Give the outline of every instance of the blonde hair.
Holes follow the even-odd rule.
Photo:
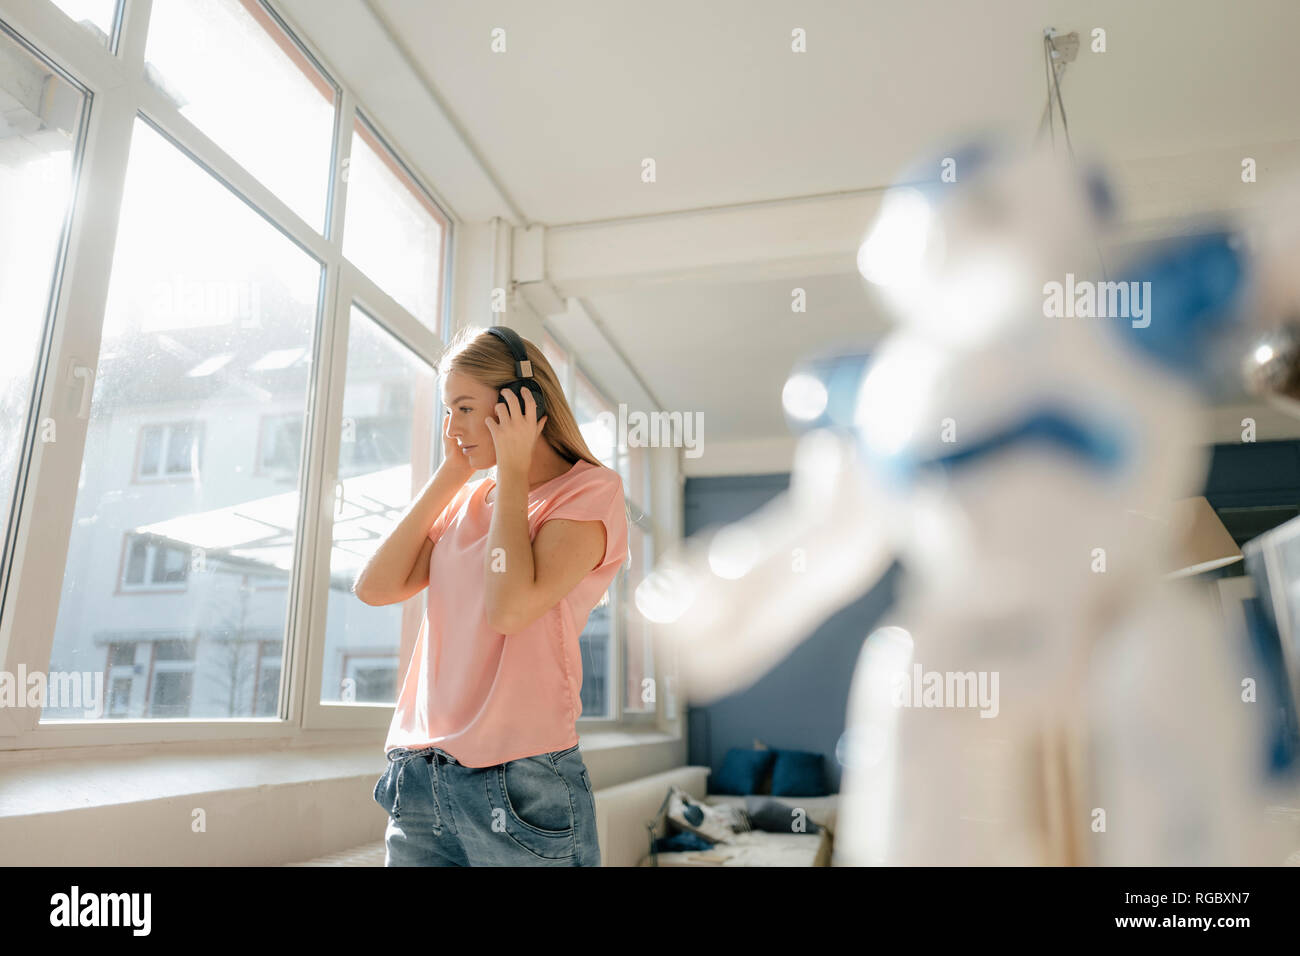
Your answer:
[[[440,378],[453,371],[464,374],[485,386],[498,391],[516,378],[515,361],[505,342],[482,327],[466,326],[456,332],[438,362],[437,373]],[[541,435],[570,464],[582,460],[603,468],[609,467],[594,456],[582,435],[574,414],[564,394],[557,375],[542,351],[528,339],[520,336],[535,379],[542,389],[547,419]],[[628,575],[632,563],[631,538],[629,533],[625,562],[619,570],[618,577]],[[632,519],[624,496],[624,512],[630,527]],[[596,606],[608,604],[607,590]]]
[[[503,341],[482,327],[468,326],[457,331],[439,361],[437,372],[440,378],[453,371],[464,374],[485,386],[498,391],[516,378],[514,358]],[[535,379],[543,393],[546,421],[541,436],[568,462],[575,463],[580,459],[601,467],[607,467],[593,455],[583,437],[575,416],[564,394],[557,375],[542,351],[533,343],[520,335]]]

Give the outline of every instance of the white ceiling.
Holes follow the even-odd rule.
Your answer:
[[[528,221],[560,224],[880,186],[926,149],[950,146],[962,131],[988,125],[1027,132],[1036,128],[1046,98],[1041,32],[1049,26],[1086,35],[1096,26],[1107,30],[1107,53],[1091,54],[1086,44],[1067,73],[1063,91],[1073,136],[1119,158],[1191,152],[1235,143],[1300,139],[1294,39],[1300,24],[1300,5],[1292,0],[908,0],[904,2],[772,2],[768,0],[658,0],[496,0],[369,0],[445,102]],[[790,53],[790,33],[795,26],[807,30],[808,53]],[[640,160],[655,157],[659,181],[640,183]],[[489,33],[497,26],[506,30],[507,53],[492,53]]]
[[[1292,0],[1018,0],[800,3],[741,0],[637,2],[364,0],[475,152],[517,224],[566,225],[880,188],[909,163],[990,127],[1026,137],[1037,127],[1045,101],[1042,30],[1078,31],[1084,43],[1062,86],[1075,147],[1119,163],[1146,159],[1144,176],[1161,175],[1150,157],[1220,154],[1300,141],[1299,82],[1293,40],[1300,27],[1300,4]],[[779,404],[780,387],[798,355],[829,343],[878,335],[885,326],[855,273],[735,280],[708,276],[586,296],[586,303],[665,408],[703,411],[712,441],[778,439],[787,435]],[[790,313],[790,289],[808,290],[808,313]],[[791,29],[806,29],[808,53],[791,53]],[[641,160],[656,160],[657,183],[641,183]],[[1106,30],[1106,53],[1088,50],[1094,27]],[[492,29],[505,29],[507,53],[491,52]]]
[[[593,296],[588,301],[590,310],[615,332],[627,355],[636,357],[641,373],[665,408],[702,412],[709,440],[750,441],[787,433],[781,405],[781,388],[799,355],[838,343],[869,344],[889,327],[866,296],[863,280],[855,274],[733,283],[671,284],[624,294]],[[807,295],[807,312],[791,312],[791,288],[802,287]]]

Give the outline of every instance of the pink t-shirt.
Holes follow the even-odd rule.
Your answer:
[[[428,606],[391,722],[385,749],[439,747],[468,767],[485,767],[576,745],[583,673],[579,637],[588,618],[627,557],[628,533],[621,476],[615,471],[580,459],[569,471],[530,490],[527,505],[529,538],[534,539],[543,522],[553,518],[603,521],[607,546],[601,563],[584,577],[567,596],[521,631],[505,636],[488,627],[485,603],[486,546],[494,505],[484,499],[495,483],[490,476],[462,486],[427,533],[436,542],[431,554]]]

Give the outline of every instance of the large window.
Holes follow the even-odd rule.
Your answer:
[[[249,591],[247,574],[289,573],[298,521],[299,497],[251,470],[259,418],[267,408],[301,416],[307,404],[307,366],[266,357],[310,352],[315,333],[321,266],[143,120],[135,121],[85,453],[52,656],[52,671],[98,671],[107,646],[133,634],[136,641],[160,643],[154,658],[170,662],[127,715],[133,717],[249,717],[257,715],[259,643],[269,632],[282,639],[288,597],[285,591]],[[237,290],[208,309],[188,299],[194,287]],[[186,655],[177,656],[175,639],[149,636],[159,627],[183,636]],[[120,583],[115,577],[118,549],[125,534],[129,541]],[[213,369],[214,356],[231,358]]]
[[[325,58],[292,34],[270,0],[50,0],[47,11],[24,19],[21,37],[0,7],[0,320],[0,518],[6,531],[0,577],[0,671],[73,675],[101,682],[97,713],[82,699],[52,698],[42,707],[0,709],[0,749],[231,738],[285,738],[338,727],[383,732],[424,614],[427,591],[394,607],[369,608],[351,593],[358,571],[429,479],[442,450],[434,368],[449,332],[444,314],[454,225],[429,186],[332,76]],[[615,719],[642,709],[641,689],[652,668],[628,598],[651,549],[642,507],[644,457],[611,444],[594,416],[613,408],[558,340],[545,343],[595,451],[624,477],[633,522],[631,563],[592,614],[582,638],[584,719]],[[101,41],[87,43],[64,15]]]
[[[350,591],[357,574],[433,474],[436,398],[434,370],[361,310],[353,307],[349,323],[348,357],[339,446],[339,484],[335,490],[329,597],[321,690],[321,703],[396,702],[402,650],[412,648],[424,611],[425,591],[401,604],[373,607],[360,603]]]
[[[620,606],[623,612],[625,626],[624,651],[625,711],[654,713],[659,694],[654,667],[653,644],[649,630],[649,623],[637,609],[634,597],[636,588],[652,567],[654,559],[652,536],[643,524],[629,520],[629,563],[625,573],[621,575]]]
[[[180,112],[287,203],[314,228],[323,230],[327,201],[334,120],[335,89],[273,20],[271,14],[256,0],[157,0],[152,7],[146,53],[148,79],[177,105]]]
[[[25,432],[29,424],[39,353],[48,323],[51,284],[58,267],[68,209],[71,200],[85,95],[0,29],[0,183],[0,324],[5,339],[0,352],[0,528],[8,528]],[[50,440],[49,429],[42,429],[41,437]]]
[[[587,376],[574,367],[573,407],[581,432],[593,454],[607,466],[618,471],[623,480],[629,527],[629,556],[601,606],[594,610],[582,636],[585,668],[583,696],[584,716],[619,717],[628,714],[655,714],[658,692],[654,679],[653,645],[646,622],[632,600],[635,588],[649,570],[654,560],[650,518],[644,507],[648,462],[645,449],[626,444],[626,437],[618,434],[619,409]],[[611,673],[622,672],[622,701],[616,701],[611,693]],[[568,366],[568,354],[551,338],[547,346]],[[589,696],[587,681],[592,680]]]
[[[344,254],[396,301],[435,332],[441,332],[440,318],[443,293],[446,232],[446,219],[367,122],[358,116],[354,126],[348,172],[348,199],[344,237]]]

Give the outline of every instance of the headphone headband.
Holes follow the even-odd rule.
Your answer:
[[[547,405],[542,387],[533,374],[533,370],[522,339],[510,328],[503,326],[492,326],[487,330],[505,343],[514,358],[516,378],[504,386],[517,395],[523,408],[523,389],[531,392],[535,400],[538,418],[547,414]]]
[[[533,378],[532,368],[522,341],[515,331],[505,326],[492,326],[486,330],[505,342],[515,361],[517,379]]]

